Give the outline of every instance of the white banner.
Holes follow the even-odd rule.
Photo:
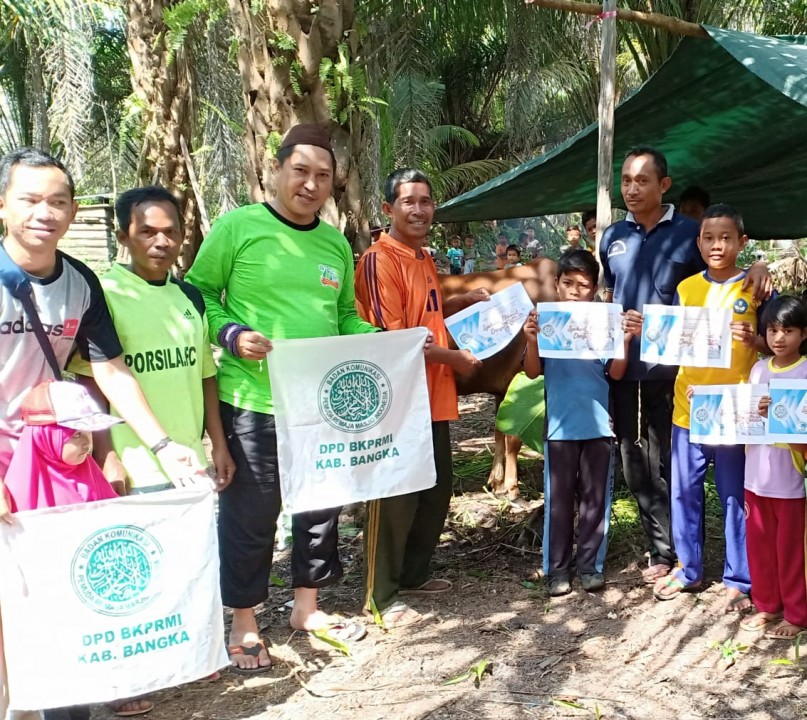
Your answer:
[[[98,703],[133,696],[203,678],[229,663],[225,649],[213,492],[170,491],[16,514],[13,526],[0,523],[0,601],[11,708],[29,710]]]
[[[424,327],[405,330],[315,339],[273,340],[273,350],[267,355],[276,419],[280,476],[284,508],[293,513],[341,506],[349,503],[404,494],[430,488],[436,483],[431,430],[431,417],[423,351],[427,332]]]

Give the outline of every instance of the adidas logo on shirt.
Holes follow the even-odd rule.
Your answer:
[[[190,319],[194,319],[194,316],[190,309],[186,308],[183,314],[183,317]]]

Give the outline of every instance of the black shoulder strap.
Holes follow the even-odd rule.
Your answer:
[[[45,332],[35,306],[33,296],[33,288],[29,279],[26,274],[9,256],[0,241],[0,283],[7,288],[13,297],[17,298],[22,303],[25,315],[30,323],[35,336],[56,380],[62,380],[62,371],[49,340]]]

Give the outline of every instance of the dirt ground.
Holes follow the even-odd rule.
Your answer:
[[[451,593],[412,601],[412,605],[427,617],[419,624],[387,633],[373,626],[349,657],[288,627],[290,588],[273,587],[259,614],[259,623],[273,644],[274,670],[266,676],[246,678],[226,671],[215,684],[198,683],[156,693],[153,720],[241,720],[329,718],[373,719],[547,718],[580,717],[640,720],[648,718],[743,718],[747,720],[793,720],[807,717],[807,657],[798,664],[793,643],[757,638],[740,630],[738,618],[720,612],[720,518],[709,518],[706,591],[666,603],[656,602],[639,577],[646,546],[625,492],[613,526],[604,593],[588,594],[578,587],[566,598],[548,599],[535,572],[542,560],[538,546],[517,547],[518,541],[536,539],[525,527],[526,512],[516,512],[484,490],[492,438],[492,408],[488,398],[473,395],[462,404],[462,416],[453,429],[457,480],[448,527],[435,558],[436,574],[455,583]],[[361,535],[350,522],[343,527],[342,552],[346,573],[343,583],[322,593],[323,608],[356,616],[361,604]],[[524,492],[534,506],[541,504],[531,483],[540,473],[540,459],[525,453],[522,473],[527,482]],[[483,660],[489,661],[492,674],[484,674],[477,688],[471,678],[451,685],[443,684]],[[288,578],[288,552],[278,553],[275,574]],[[107,718],[108,712],[98,708],[96,718]]]

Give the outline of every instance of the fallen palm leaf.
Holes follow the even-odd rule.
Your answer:
[[[348,645],[328,634],[328,628],[310,631],[312,636],[338,650],[342,654],[347,657],[351,657],[351,652]]]
[[[485,674],[493,675],[493,664],[491,660],[483,659],[470,667],[468,671],[448,679],[441,684],[447,686],[457,684],[473,678],[475,687],[479,687]]]

